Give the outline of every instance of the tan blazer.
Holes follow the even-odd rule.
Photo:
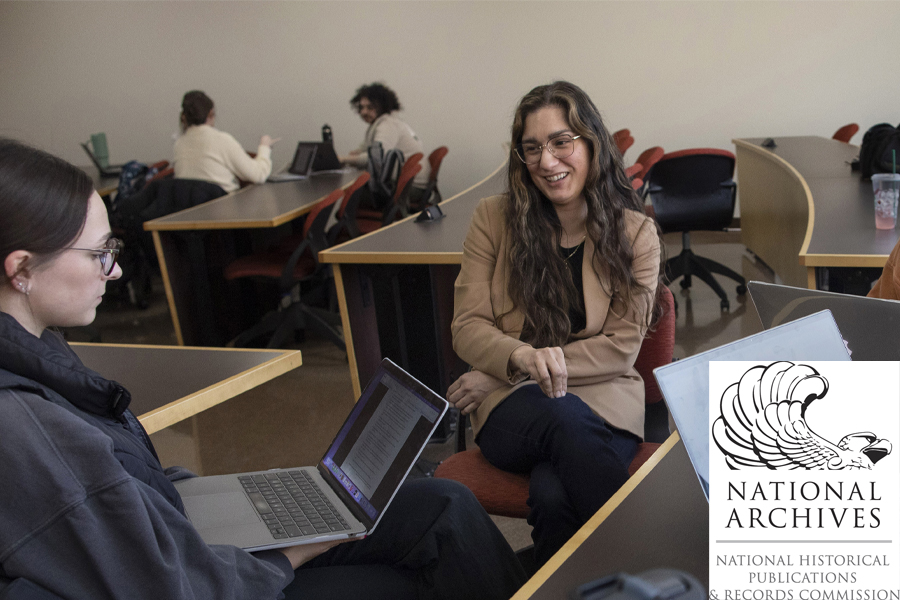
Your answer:
[[[870,297],[895,300],[900,300],[900,243],[899,241],[892,251],[885,265],[881,276],[867,295]]]
[[[488,396],[472,415],[473,428],[478,432],[493,409],[518,387],[535,383],[530,380],[520,381],[522,374],[508,372],[509,357],[516,348],[527,344],[519,339],[524,322],[524,314],[517,309],[498,324],[497,318],[513,307],[507,292],[509,269],[506,258],[509,238],[504,209],[505,195],[482,199],[475,212],[465,242],[461,271],[455,283],[455,302],[452,329],[454,349],[461,358],[475,368],[510,383]],[[611,424],[643,438],[644,418],[644,388],[642,380],[633,366],[645,333],[642,323],[651,299],[643,297],[640,313],[625,309],[618,300],[611,302],[598,274],[603,268],[590,266],[595,247],[589,238],[584,249],[583,282],[587,325],[584,330],[575,334],[572,341],[563,347],[568,373],[568,391],[580,397],[592,410]],[[633,272],[640,283],[655,291],[658,276],[660,255],[659,240],[653,220],[635,211],[626,211],[626,230],[634,251]]]

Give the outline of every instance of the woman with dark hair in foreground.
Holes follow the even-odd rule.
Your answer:
[[[455,308],[452,328],[454,349],[473,369],[448,388],[448,399],[471,418],[482,453],[496,467],[512,472],[530,472],[529,517],[538,565],[547,561],[613,494],[628,477],[628,468],[644,432],[644,385],[633,365],[653,315],[660,262],[660,241],[654,221],[643,214],[641,202],[624,173],[622,159],[593,102],[581,89],[565,81],[535,88],[522,99],[513,118],[507,193],[480,201],[466,238],[461,271],[455,285]]]
[[[176,468],[163,470],[148,435],[128,408],[131,394],[121,386],[84,367],[54,327],[82,326],[92,322],[108,281],[122,276],[116,261],[122,245],[111,236],[106,210],[86,174],[64,161],[14,141],[0,139],[0,254],[3,269],[0,278],[0,480],[0,596],[14,598],[117,598],[133,600],[168,598],[248,599],[289,598],[508,598],[524,580],[523,571],[500,533],[465,487],[431,479],[412,481],[402,487],[375,534],[357,542],[309,544],[251,554],[233,546],[206,545],[186,517],[184,505],[172,481],[192,475]]]

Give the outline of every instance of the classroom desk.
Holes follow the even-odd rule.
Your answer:
[[[480,199],[504,191],[506,183],[505,162],[482,181],[440,204],[445,216],[437,221],[416,223],[413,216],[320,253],[320,261],[334,264],[334,273],[354,392],[358,397],[361,392],[360,383],[368,381],[383,356],[389,357],[438,393],[443,393],[456,374],[458,360],[452,350],[450,331],[453,308],[453,287],[462,258],[463,244],[472,215]]]
[[[707,588],[709,577],[708,504],[679,436],[675,432],[663,445],[589,521],[514,595],[512,600],[559,600],[567,597],[574,588],[604,576],[620,572],[635,574],[655,568],[669,568],[682,570],[694,576]]]
[[[299,181],[252,185],[201,205],[146,222],[144,229],[152,232],[177,340],[180,345],[222,346],[237,332],[231,330],[235,324],[246,326],[253,323],[242,323],[242,301],[230,294],[222,273],[225,266],[235,257],[252,251],[250,241],[234,234],[254,230],[272,230],[309,212],[317,202],[336,189],[350,184],[359,175],[358,171],[348,170],[336,173],[320,173]]]
[[[117,190],[119,180],[118,176],[106,177],[100,175],[98,169],[94,166],[78,167],[91,177],[95,189],[101,197],[104,197],[111,194]]]
[[[150,435],[232,398],[301,365],[302,359],[299,351],[234,349],[187,348],[179,346],[165,346],[71,343],[72,348],[85,365],[109,379],[119,382],[132,393],[131,411],[136,415]]]
[[[876,230],[874,223],[874,203],[871,182],[861,179],[858,172],[852,172],[848,163],[859,154],[859,147],[820,137],[774,137],[777,147],[771,150],[762,147],[763,138],[735,139],[741,214],[742,242],[778,274],[787,285],[816,289],[816,267],[882,267],[898,239],[898,230]]]

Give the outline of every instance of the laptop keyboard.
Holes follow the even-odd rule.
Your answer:
[[[242,486],[275,539],[281,539],[348,530],[350,527],[317,485],[309,474],[299,470],[293,471],[239,476]]]

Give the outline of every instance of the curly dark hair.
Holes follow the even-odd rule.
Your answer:
[[[388,113],[403,109],[395,92],[380,82],[364,85],[357,89],[354,96],[350,101],[350,103],[354,110],[358,112],[360,101],[365,97],[375,108],[378,116]]]
[[[587,205],[586,232],[594,244],[594,264],[604,265],[609,295],[618,301],[613,305],[623,310],[635,306],[648,329],[658,312],[648,288],[637,281],[632,268],[633,250],[626,234],[624,218],[626,209],[643,213],[643,201],[633,189],[624,171],[623,159],[593,102],[582,89],[566,81],[536,87],[523,97],[515,112],[508,162],[507,222],[511,233],[509,252],[510,275],[508,292],[515,305],[525,314],[524,331],[534,347],[560,346],[568,342],[572,332],[568,309],[580,306],[572,277],[557,249],[561,242],[562,228],[553,206],[535,185],[526,166],[515,154],[515,147],[521,143],[527,116],[547,106],[561,108],[572,131],[588,144],[590,163],[583,192]]]

